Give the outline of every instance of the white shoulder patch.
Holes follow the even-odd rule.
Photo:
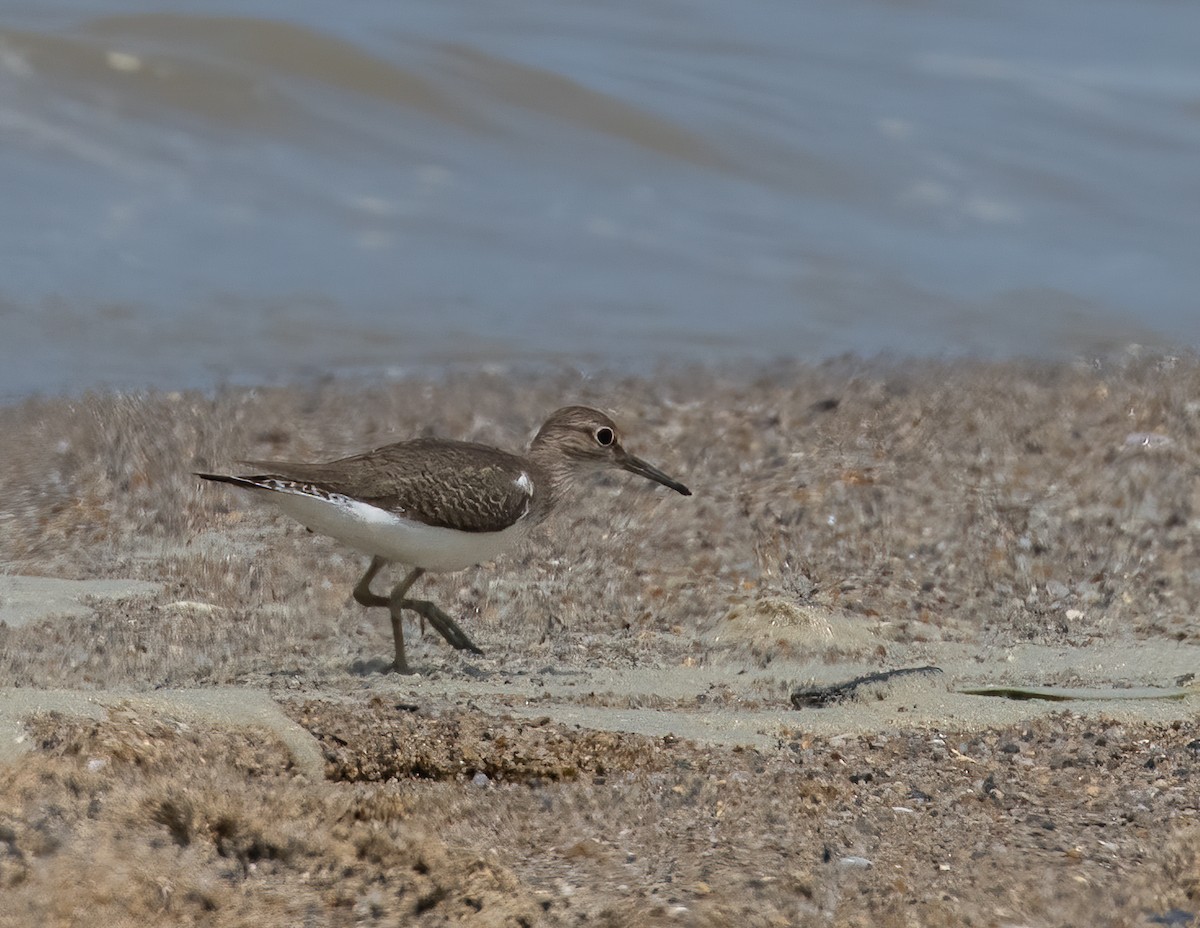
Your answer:
[[[533,484],[530,478],[526,472],[522,471],[518,478],[515,481],[515,485],[527,495],[532,497],[534,490]]]

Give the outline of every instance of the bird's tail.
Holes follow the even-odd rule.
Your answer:
[[[263,489],[262,485],[259,479],[254,477],[245,477],[239,476],[198,472],[194,472],[194,476],[207,480],[215,482],[226,483],[246,488],[257,489]]]

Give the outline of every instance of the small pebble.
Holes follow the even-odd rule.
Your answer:
[[[1163,447],[1172,443],[1172,437],[1161,433],[1141,432],[1135,432],[1127,435],[1125,442],[1125,446],[1149,448]]]

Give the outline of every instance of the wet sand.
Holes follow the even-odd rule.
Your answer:
[[[324,381],[292,389],[35,400],[0,410],[0,693],[0,924],[69,924],[86,917],[110,924],[302,924],[1186,925],[1200,887],[1200,741],[1190,680],[1199,665],[1200,366],[1190,360],[1128,357],[1103,364],[955,364],[841,361],[746,370],[674,369],[648,379],[563,373],[462,375],[368,387]],[[226,467],[240,458],[332,456],[425,433],[521,447],[549,410],[569,400],[608,407],[625,427],[628,447],[692,486],[691,499],[616,474],[585,482],[565,509],[520,551],[471,571],[423,579],[421,590],[454,615],[486,654],[465,656],[408,626],[411,678],[385,673],[391,646],[386,614],[363,610],[349,596],[365,560],[226,489],[200,485],[189,472]],[[871,688],[829,708],[794,708],[789,695],[799,687],[921,664],[942,669]],[[1087,700],[1018,700],[965,693],[984,686],[1070,689]]]

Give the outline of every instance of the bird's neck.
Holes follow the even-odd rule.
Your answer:
[[[574,472],[568,460],[553,448],[539,442],[535,439],[527,457],[538,473],[532,475],[536,488],[534,505],[538,518],[544,518],[557,501],[568,491],[573,481]]]

